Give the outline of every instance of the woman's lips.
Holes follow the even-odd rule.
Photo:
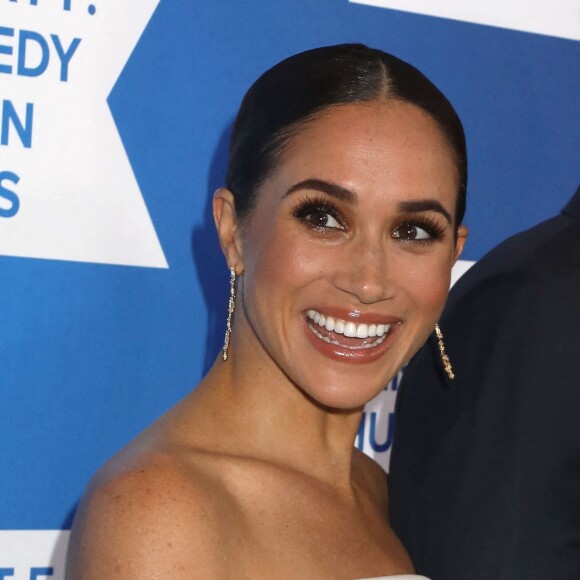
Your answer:
[[[321,353],[332,358],[346,362],[361,363],[371,362],[381,356],[391,342],[390,338],[401,325],[401,321],[391,318],[388,323],[384,318],[356,313],[347,315],[350,320],[312,309],[306,311],[306,322],[309,330],[308,334],[311,342]]]
[[[379,322],[367,324],[368,323],[357,323],[328,315],[326,317],[323,313],[310,309],[307,313],[308,318],[314,322],[314,326],[318,326],[319,329],[344,335],[346,337],[364,339],[371,337],[376,337],[380,338],[390,331],[391,324],[383,324]]]

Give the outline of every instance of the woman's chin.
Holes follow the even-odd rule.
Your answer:
[[[365,405],[381,393],[390,380],[380,381],[366,381],[362,378],[348,380],[343,376],[338,376],[335,381],[328,378],[321,377],[316,381],[316,377],[312,377],[308,384],[304,384],[301,388],[306,397],[318,406],[328,411],[334,411],[342,413],[353,413],[360,412]]]

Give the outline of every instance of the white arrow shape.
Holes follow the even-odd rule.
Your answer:
[[[0,217],[0,254],[14,256],[164,268],[168,265],[107,103],[107,98],[160,0],[116,0],[90,5],[87,0],[72,0],[70,12],[63,9],[64,1],[39,0],[37,7],[25,2],[5,3],[0,18],[0,26],[14,31],[12,36],[0,35],[0,45],[11,46],[13,54],[0,53],[0,64],[12,67],[12,74],[0,73],[0,119],[3,99],[10,101],[24,123],[26,103],[32,103],[34,108],[31,148],[24,147],[14,127],[10,127],[8,144],[0,145],[0,172],[9,171],[20,177],[18,184],[4,182],[4,186],[17,193],[20,203],[19,211],[12,217]],[[48,64],[42,75],[34,77],[16,74],[21,30],[32,31],[46,40],[50,56]],[[62,66],[53,37],[57,37],[63,51],[67,51],[76,37],[81,40],[68,63],[68,81],[61,81]],[[24,52],[26,66],[33,69],[42,61],[43,51],[38,42],[29,41]],[[0,208],[3,200],[0,189]]]
[[[361,4],[463,21],[576,40],[580,40],[580,3],[576,0],[420,0],[348,0],[353,3]]]

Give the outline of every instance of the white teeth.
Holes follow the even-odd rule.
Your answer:
[[[309,319],[321,328],[325,328],[327,331],[342,334],[346,337],[363,339],[375,337],[379,339],[374,343],[361,346],[361,348],[369,348],[381,342],[388,333],[390,329],[391,325],[387,324],[372,324],[368,325],[364,323],[359,324],[349,321],[334,318],[331,316],[326,316],[310,308],[306,313]],[[315,331],[315,334],[327,342],[334,342],[321,334]]]
[[[356,337],[357,333],[357,325],[352,322],[348,322],[345,324],[344,331],[344,336],[349,337]]]
[[[368,336],[368,327],[367,325],[363,323],[358,325],[356,331],[356,337],[361,339],[369,337]]]
[[[327,336],[322,335],[321,333],[316,330],[313,326],[309,325],[309,327],[316,336],[322,340],[328,343],[337,345],[350,350],[356,350],[367,349],[372,348],[379,345],[386,339],[386,335],[378,338],[373,342],[369,344],[355,345],[341,345],[337,340],[332,340]]]

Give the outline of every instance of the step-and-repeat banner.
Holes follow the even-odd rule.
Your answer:
[[[285,57],[313,46],[358,41],[387,50],[417,65],[449,96],[464,121],[469,144],[470,176],[467,224],[472,232],[458,274],[501,240],[558,212],[577,187],[580,143],[580,14],[576,0],[483,1],[283,0],[226,1],[165,0],[0,0],[0,431],[0,580],[62,579],[67,535],[79,497],[91,474],[118,449],[194,387],[220,350],[229,276],[214,233],[209,202],[214,189],[223,184],[228,140],[234,115],[246,88],[261,72]],[[355,443],[387,467],[392,438],[392,412],[399,376],[367,408]]]

